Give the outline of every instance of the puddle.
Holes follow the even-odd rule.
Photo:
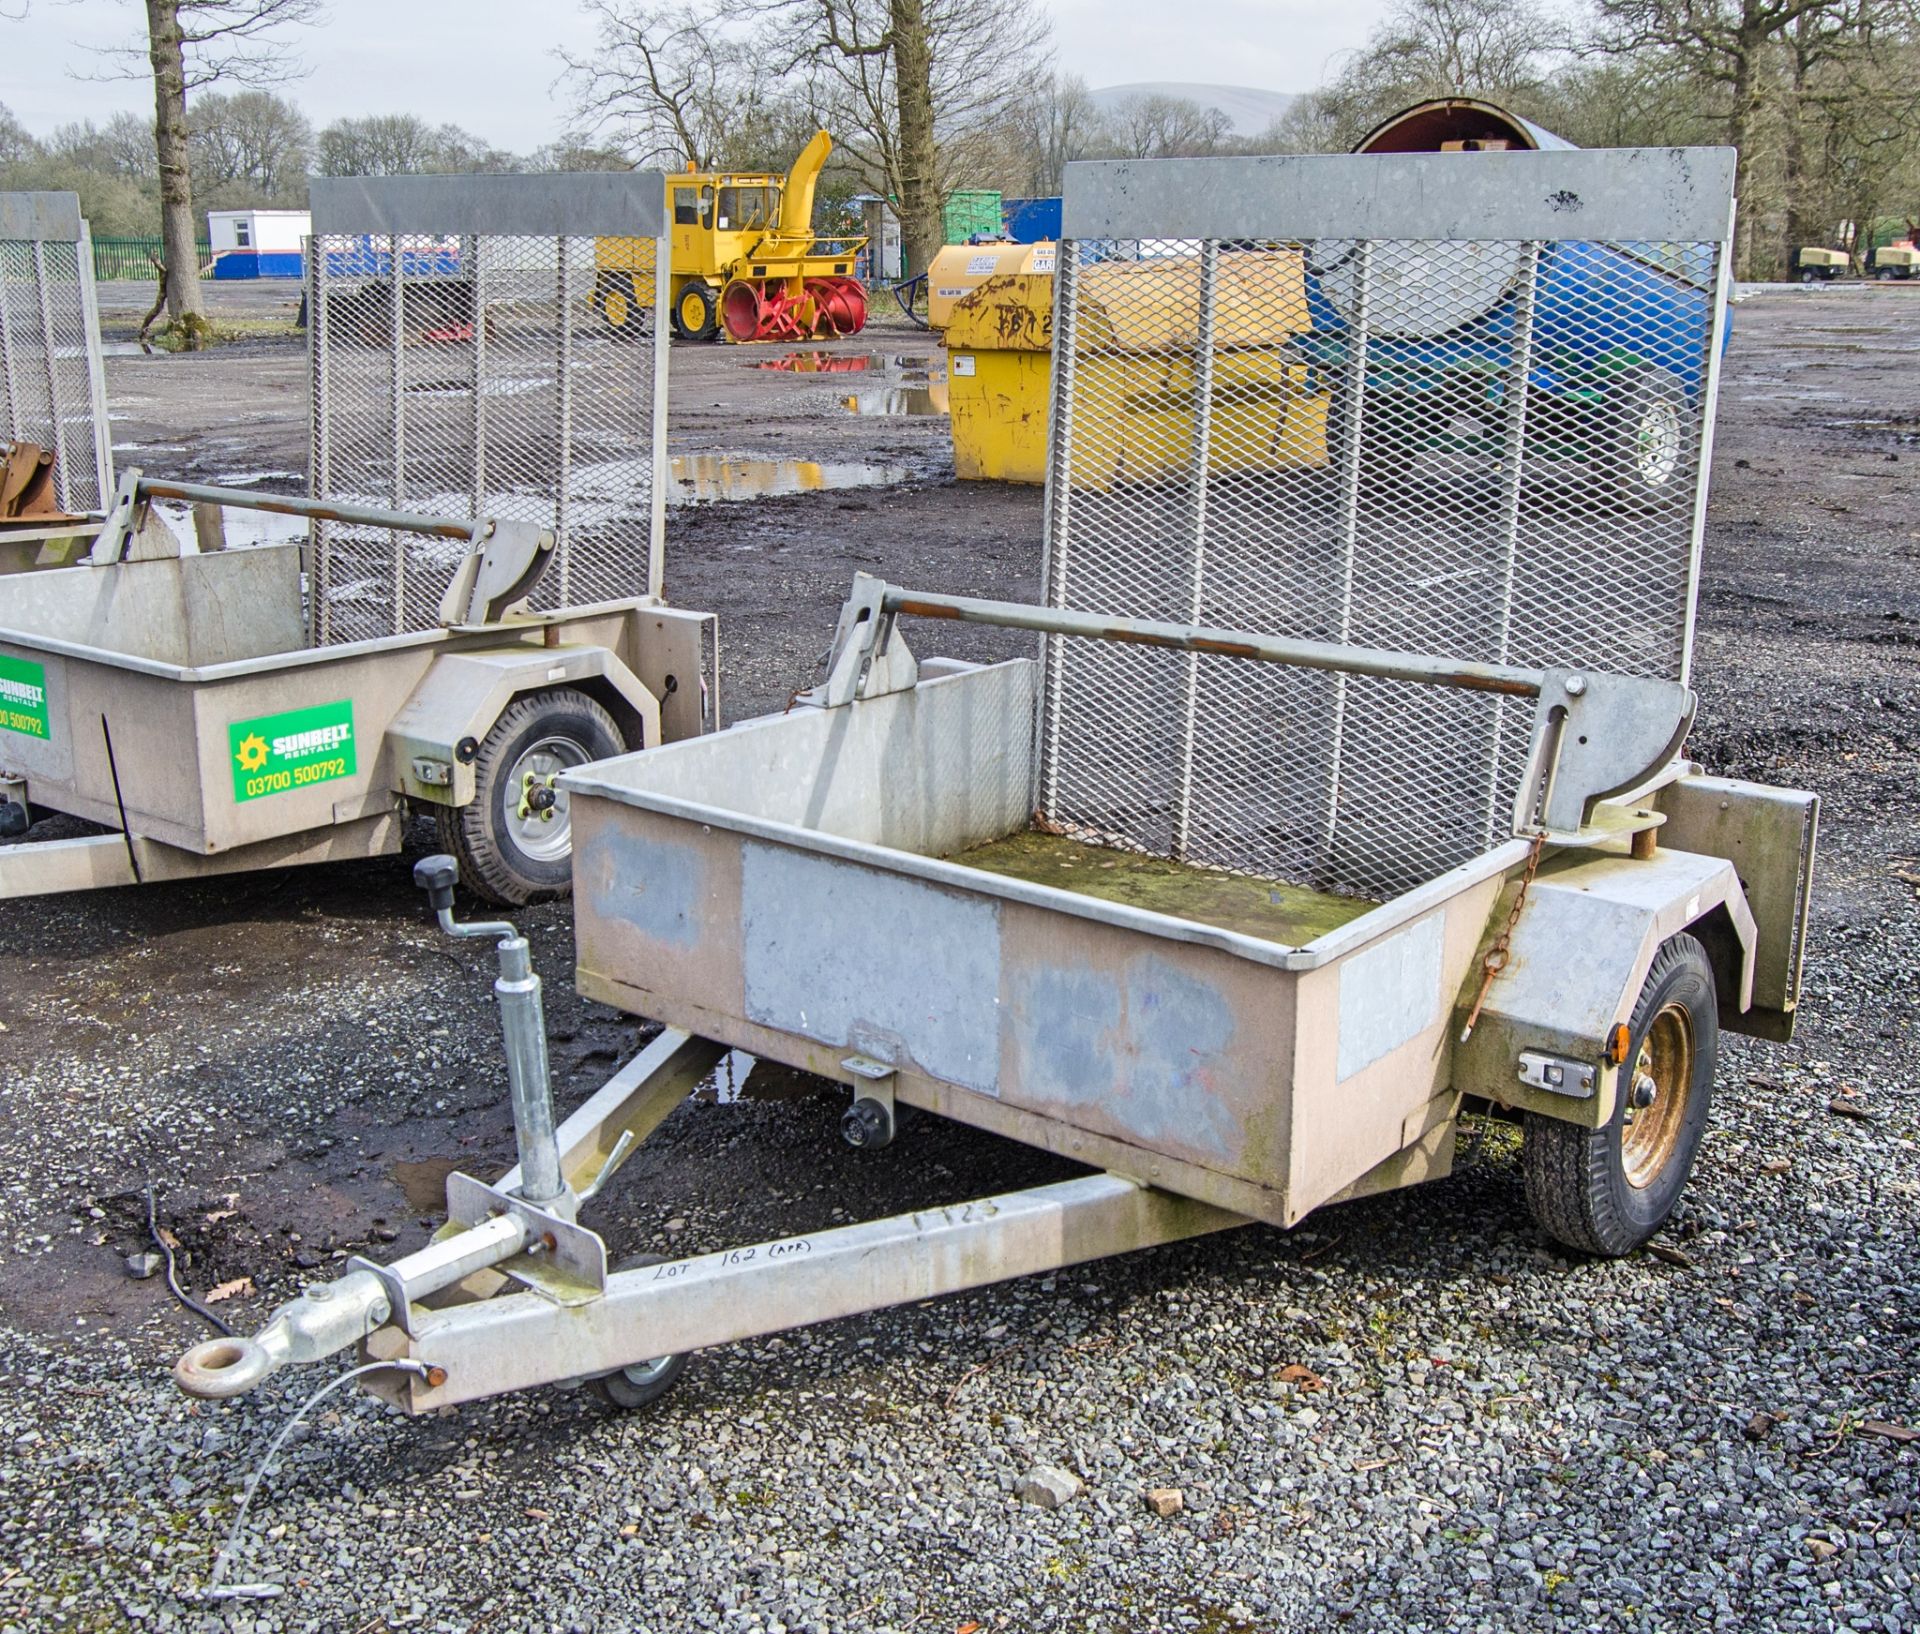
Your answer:
[[[1876,432],[1898,436],[1902,440],[1913,440],[1920,427],[1913,421],[1895,418],[1887,419],[1854,417],[1823,420],[1818,423],[1825,428]]]
[[[237,549],[274,543],[305,540],[309,531],[306,518],[276,513],[221,507],[226,548]],[[155,508],[184,540],[194,539],[194,526],[190,506],[169,501],[158,501]]]
[[[694,1099],[703,1104],[768,1103],[801,1100],[820,1092],[821,1080],[780,1063],[760,1060],[745,1051],[731,1050],[694,1092]]]
[[[803,351],[785,354],[778,358],[755,360],[750,366],[759,371],[776,371],[803,374],[830,373],[857,373],[892,369],[896,370],[928,372],[933,362],[930,354],[841,354],[816,351]]]
[[[868,388],[838,399],[842,411],[861,417],[905,417],[945,415],[948,411],[946,378],[932,353],[880,353],[844,355],[819,352],[795,352],[773,359],[756,361],[750,366],[757,370],[805,374],[858,374],[881,377]]]
[[[103,341],[100,348],[102,357],[141,356],[159,355],[157,348],[134,341]],[[55,346],[53,356],[58,359],[71,360],[83,358],[86,354],[84,347],[77,345]]]
[[[274,479],[298,479],[301,474],[291,470],[263,470],[215,474],[210,481],[212,486],[243,487]]]
[[[937,383],[891,387],[847,395],[840,400],[841,406],[847,413],[862,417],[943,416],[949,412],[947,388],[944,379]]]
[[[889,485],[909,480],[909,468],[899,464],[764,459],[698,455],[674,457],[667,501],[676,504],[696,504],[764,498],[822,490],[837,490]]]
[[[1068,836],[1022,830],[961,852],[950,859],[960,865],[1228,930],[1289,947],[1300,947],[1366,913],[1373,904],[1277,881],[1223,873],[1165,859],[1083,843]]]
[[[433,1157],[411,1162],[395,1162],[390,1169],[390,1176],[400,1187],[412,1212],[419,1217],[440,1216],[446,1212],[446,1179],[450,1173],[460,1168],[460,1159],[448,1157]]]

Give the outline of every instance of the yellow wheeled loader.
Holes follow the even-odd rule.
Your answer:
[[[828,132],[817,131],[786,175],[683,172],[667,177],[671,241],[669,295],[673,331],[685,340],[797,340],[855,334],[864,327],[867,311],[865,287],[853,276],[854,259],[865,238],[820,238],[813,232],[812,219],[818,176],[833,146]],[[638,333],[654,303],[651,239],[601,236],[596,243],[596,275],[591,304],[617,333]]]

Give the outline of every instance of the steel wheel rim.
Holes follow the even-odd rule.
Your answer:
[[[706,319],[705,296],[691,288],[681,294],[680,313],[682,327],[691,332],[696,332],[705,327]]]
[[[1694,1074],[1695,1043],[1691,1017],[1683,1005],[1669,1004],[1656,1014],[1644,1038],[1634,1070],[1635,1079],[1645,1076],[1652,1079],[1655,1093],[1652,1105],[1635,1109],[1630,1102],[1623,1118],[1620,1147],[1623,1172],[1630,1187],[1644,1191],[1661,1177],[1674,1155],[1686,1124]]]
[[[1674,405],[1664,402],[1648,404],[1642,414],[1637,435],[1636,462],[1643,480],[1649,488],[1661,487],[1671,480],[1680,465],[1682,439],[1679,415]]]
[[[571,829],[568,793],[562,789],[556,790],[550,818],[534,812],[520,815],[528,775],[543,780],[588,762],[586,752],[571,739],[557,735],[543,738],[527,748],[516,760],[508,773],[506,826],[520,852],[536,862],[552,862],[569,856],[571,847]]]
[[[659,1358],[625,1367],[620,1370],[620,1376],[637,1389],[645,1389],[654,1385],[668,1373],[676,1359],[672,1355]]]

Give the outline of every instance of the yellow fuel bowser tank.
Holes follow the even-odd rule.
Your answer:
[[[1101,436],[1076,439],[1069,468],[1075,488],[1104,490],[1122,483],[1159,481],[1185,474],[1193,446],[1200,263],[1192,256],[1091,264],[1076,270],[1079,304],[1075,367],[1076,418],[1103,427]],[[1308,365],[1285,348],[1310,326],[1301,253],[1290,248],[1223,252],[1217,282],[1209,473],[1218,476],[1325,465],[1328,393]],[[958,478],[1039,484],[1045,481],[1053,324],[1053,277],[1016,272],[988,279],[954,304],[946,328],[950,410]]]
[[[995,242],[971,245],[947,245],[935,254],[928,272],[928,327],[939,332],[948,326],[955,305],[989,279],[1016,274],[1052,275],[1056,267],[1057,245],[1052,242],[1025,243]]]

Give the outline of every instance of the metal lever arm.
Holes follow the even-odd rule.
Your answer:
[[[828,680],[813,699],[830,708],[901,688],[881,670],[890,647],[899,645],[892,626],[899,616],[924,617],[1261,661],[1294,667],[1537,700],[1531,751],[1515,811],[1515,831],[1564,840],[1579,837],[1598,801],[1638,785],[1667,765],[1683,745],[1694,715],[1695,695],[1682,683],[1594,671],[1522,667],[1203,626],[913,591],[859,574],[840,617]]]

